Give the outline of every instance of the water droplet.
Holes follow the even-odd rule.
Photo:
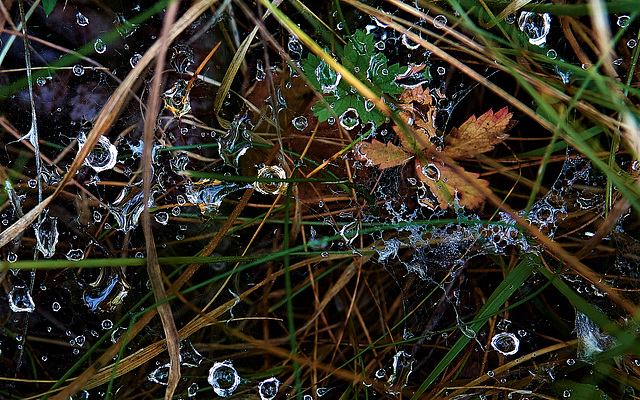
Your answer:
[[[89,23],[89,21],[87,17],[82,14],[83,13],[78,12],[76,15],[76,21],[77,25],[82,26],[87,26]]]
[[[264,69],[263,61],[261,60],[257,60],[256,65],[256,80],[259,81],[263,81],[266,77],[266,73]]]
[[[106,45],[101,38],[97,38],[94,44],[94,48],[97,53],[101,54],[105,52],[107,47]]]
[[[86,339],[84,335],[79,335],[81,336],[78,336],[74,339],[77,346],[82,347],[86,341]]]
[[[167,212],[157,212],[154,217],[156,221],[157,222],[163,225],[167,225],[167,224],[169,220],[169,216]]]
[[[318,66],[315,71],[316,76],[324,93],[330,93],[335,92],[340,81],[342,77],[341,74],[336,72],[323,60]]]
[[[112,328],[113,327],[113,323],[111,320],[107,319],[106,319],[102,321],[101,326],[103,330],[108,330]]]
[[[84,74],[84,68],[82,65],[78,64],[77,64],[73,66],[72,71],[76,76],[80,76]]]
[[[551,18],[548,13],[540,14],[523,10],[518,20],[519,29],[527,35],[531,44],[533,45],[542,46],[546,41],[547,36],[550,30],[550,24]]]
[[[570,359],[572,358],[568,359],[567,360],[567,364],[571,366],[572,365],[574,365],[576,361],[574,360],[576,359]]]
[[[33,189],[37,187],[37,181],[34,179],[30,179],[27,183],[29,187]]]
[[[563,395],[564,398],[567,398],[571,397],[572,393],[572,391],[567,389],[568,390],[564,390]]]
[[[304,116],[298,116],[294,118],[293,117],[292,123],[295,128],[300,131],[304,131],[308,126],[308,122],[306,117]]]
[[[196,396],[197,392],[199,388],[198,384],[194,382],[188,388],[188,397],[192,397]]]
[[[152,382],[162,385],[168,385],[168,380],[170,369],[170,364],[168,363],[158,367],[147,376],[147,379]]]
[[[442,15],[437,15],[433,20],[433,24],[435,28],[439,29],[443,29],[447,24],[448,20],[446,16],[441,14]]]
[[[70,249],[65,255],[68,260],[73,261],[79,261],[83,259],[84,257],[84,251],[81,249]]]
[[[510,333],[503,332],[496,335],[492,338],[491,342],[491,346],[496,350],[506,356],[514,355],[518,352],[519,348],[520,341],[514,334]]]
[[[184,74],[189,66],[194,62],[193,54],[193,50],[188,46],[184,44],[176,44],[172,49],[172,55],[170,60],[170,64],[172,68],[180,74]]]
[[[100,274],[95,282],[91,283],[83,293],[83,300],[85,304],[90,310],[95,311],[107,312],[114,311],[116,307],[122,303],[128,294],[131,286],[125,281],[124,274],[120,269],[102,269]]]
[[[142,57],[142,55],[138,53],[136,53],[131,57],[129,61],[132,68],[134,68],[140,60]]]
[[[229,397],[236,389],[240,382],[240,378],[231,362],[227,360],[223,362],[216,362],[210,370],[208,377],[208,383],[212,386],[215,393],[221,397]]]
[[[243,185],[232,182],[224,182],[218,181],[210,182],[207,180],[202,180],[187,186],[187,190],[186,195],[189,202],[198,206],[202,214],[212,213],[216,213],[222,202],[223,198],[227,195],[235,191],[248,187],[248,185]],[[176,206],[172,210],[172,215],[176,216],[180,215],[180,208]]]
[[[352,130],[360,124],[359,114],[355,108],[349,108],[339,116],[339,122],[341,126],[347,130]]]
[[[37,225],[35,230],[36,240],[36,249],[41,252],[44,258],[51,258],[55,253],[55,249],[58,242],[59,234],[57,228],[57,218],[49,217],[46,212],[42,214],[44,217],[41,223]]]
[[[630,22],[630,17],[627,15],[621,15],[623,16],[619,16],[617,20],[617,25],[620,27],[624,28],[628,27],[628,26]]]
[[[162,97],[164,102],[165,108],[169,110],[173,113],[175,118],[179,118],[191,111],[191,107],[189,93],[187,90],[188,85],[187,81],[180,79],[175,82],[172,87],[163,93]]]
[[[101,135],[98,141],[92,151],[84,160],[84,164],[92,168],[97,172],[99,172],[112,169],[116,164],[118,153],[117,147],[113,145],[106,136]],[[86,138],[83,133],[78,139],[79,152],[82,149],[86,140]]]
[[[430,179],[437,181],[440,180],[441,174],[439,169],[434,163],[430,163],[422,167],[422,171],[423,175]]]
[[[36,82],[38,86],[44,86],[46,83],[46,79],[42,77],[38,77],[40,78],[37,78]]]
[[[10,309],[14,312],[26,312],[30,313],[34,311],[35,307],[29,288],[25,286],[14,285],[11,290],[9,294],[9,303]]]
[[[274,195],[287,193],[286,192],[288,184],[286,182],[268,181],[262,181],[258,182],[254,182],[253,186],[259,193]],[[278,166],[264,166],[258,170],[258,178],[265,179],[286,179],[286,173],[282,167]]]
[[[633,49],[634,48],[637,46],[637,40],[635,39],[630,39],[627,43],[627,45],[628,47]]]
[[[52,305],[52,309],[54,312],[58,312],[61,308],[61,306],[58,302],[54,302]]]
[[[8,252],[7,256],[7,260],[9,263],[13,263],[17,261],[18,259],[18,258],[17,254],[12,252]]]
[[[293,59],[297,59],[300,58],[303,50],[303,48],[299,40],[295,36],[291,35],[289,38],[288,44],[288,48],[290,55]]]
[[[274,377],[271,377],[259,383],[258,387],[258,391],[261,398],[261,400],[270,400],[274,399],[278,392],[280,384],[280,381]]]
[[[446,73],[446,69],[443,67],[438,67],[437,70],[438,75],[442,75],[441,76],[445,74]]]
[[[549,49],[547,52],[547,57],[553,60],[555,60],[557,57],[557,52],[553,49]]]
[[[403,388],[407,385],[410,376],[413,370],[413,365],[415,361],[411,355],[403,351],[400,351],[393,356],[393,368],[392,372],[386,382],[391,386],[386,387],[387,392],[394,395],[399,394]]]

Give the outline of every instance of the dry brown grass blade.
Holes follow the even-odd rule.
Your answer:
[[[143,153],[141,161],[143,172],[143,198],[144,210],[142,216],[142,226],[145,239],[147,254],[147,269],[155,299],[165,335],[166,345],[170,358],[170,366],[167,387],[165,394],[165,400],[171,400],[180,380],[180,341],[170,305],[166,300],[167,296],[164,286],[161,269],[158,260],[154,237],[151,225],[151,216],[149,210],[150,195],[153,178],[153,161],[152,152],[154,145],[156,123],[159,111],[162,80],[165,60],[169,44],[169,31],[176,17],[180,1],[174,1],[168,7],[163,24],[159,41],[160,47],[156,61],[156,65],[150,95],[150,100],[146,116],[143,135]]]

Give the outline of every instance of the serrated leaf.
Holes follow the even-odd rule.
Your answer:
[[[377,165],[381,169],[386,169],[397,166],[406,164],[413,156],[412,154],[390,143],[383,143],[374,139],[370,142],[361,142],[357,149],[356,154],[361,161],[365,161],[369,165]]]
[[[445,139],[447,144],[442,152],[452,158],[470,158],[493,149],[495,145],[500,143],[505,140],[508,136],[506,132],[510,127],[511,118],[513,114],[508,112],[507,106],[495,113],[491,109],[476,119],[475,115],[471,117],[458,128],[453,128],[449,135]]]
[[[44,11],[47,17],[49,16],[54,9],[57,2],[57,0],[42,0],[42,3]]]
[[[483,179],[479,178],[479,174],[464,171],[462,176],[448,166],[434,163],[426,163],[416,160],[415,167],[418,178],[428,186],[432,192],[438,199],[440,208],[445,209],[456,203],[464,208],[474,209],[478,208],[486,202],[484,195],[468,182],[472,180],[488,188],[489,182]]]

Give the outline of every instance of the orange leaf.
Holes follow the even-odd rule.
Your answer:
[[[414,87],[405,89],[405,91],[401,94],[399,98],[400,102],[407,104],[411,102],[415,102],[421,105],[425,105],[430,107],[432,104],[432,97],[429,93],[429,89],[424,90],[421,85]]]
[[[447,145],[442,152],[452,158],[470,158],[493,149],[495,144],[502,143],[508,136],[505,132],[512,127],[511,121],[512,113],[509,113],[506,106],[494,114],[492,109],[476,119],[475,115],[471,117],[458,128],[453,128],[446,139]]]
[[[475,181],[486,187],[490,184],[488,181],[479,178],[479,174],[472,173],[464,171],[462,176],[448,166],[432,163],[427,163],[423,164],[416,159],[415,167],[418,178],[427,185],[432,192],[437,197],[440,206],[443,210],[449,207],[451,202],[457,202],[460,206],[471,209],[476,209],[483,205],[485,201],[484,195],[468,182],[471,180]]]
[[[371,143],[363,142],[357,147],[356,154],[361,161],[366,161],[368,165],[378,165],[380,169],[385,169],[406,164],[413,156],[412,154],[390,143],[386,144],[373,139]]]

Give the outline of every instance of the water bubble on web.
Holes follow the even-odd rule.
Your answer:
[[[117,161],[118,151],[115,145],[112,144],[106,136],[101,135],[92,151],[84,160],[84,164],[92,168],[96,172],[101,172],[107,170],[113,169]],[[86,141],[86,138],[83,133],[77,140],[78,141],[79,151],[83,148]]]
[[[208,382],[212,387],[216,394],[221,397],[228,397],[236,390],[240,383],[240,378],[230,360],[220,362],[216,362],[209,371]]]
[[[98,38],[94,43],[94,50],[99,54],[101,54],[105,52],[107,48],[106,44],[104,42],[101,38]]]
[[[258,390],[261,400],[271,400],[275,398],[279,390],[280,382],[277,378],[271,377],[259,383]]]
[[[101,322],[101,326],[103,330],[108,330],[112,328],[113,327],[113,323],[110,319],[106,319]]]
[[[167,224],[169,220],[169,214],[166,212],[162,211],[155,214],[154,217],[155,221],[161,224],[162,225],[167,225]]]
[[[519,349],[520,340],[514,334],[510,333],[502,332],[494,336],[491,341],[491,346],[497,351],[506,356],[510,356],[516,354]]]
[[[211,182],[205,179],[188,185],[185,193],[188,201],[194,205],[198,206],[202,214],[208,214],[217,212],[225,196],[238,190],[250,187],[250,185],[244,185],[233,182],[225,182],[217,181]],[[180,215],[180,208],[176,206],[172,210],[172,215],[176,216]]]
[[[190,47],[184,44],[178,44],[171,48],[172,53],[170,61],[171,66],[177,73],[184,74],[189,66],[194,62],[194,58],[193,51]]]
[[[304,116],[298,116],[292,119],[292,123],[295,128],[300,131],[304,131],[308,126],[308,122],[306,117]]]
[[[303,48],[300,42],[296,36],[290,34],[287,46],[289,51],[290,56],[292,59],[296,59],[300,58],[302,54]]]
[[[53,302],[52,305],[52,309],[55,313],[56,312],[60,311],[61,307],[60,303],[56,302]]]
[[[84,251],[81,249],[70,249],[65,255],[68,260],[73,261],[79,261],[83,259],[84,257]]]
[[[263,194],[270,195],[285,194],[288,186],[287,182],[269,181],[258,181],[253,183],[253,187],[259,192]],[[278,166],[264,166],[258,170],[258,178],[267,180],[276,179],[286,179],[286,173],[282,167]]]
[[[223,134],[217,136],[218,148],[219,154],[226,165],[236,168],[238,167],[239,160],[253,145],[250,129],[254,128],[246,113],[243,115],[236,115],[230,125],[228,130]]]
[[[570,366],[575,364],[576,360],[575,359],[569,358],[570,359],[566,359],[568,360],[566,361],[569,366],[570,364]]]
[[[23,312],[32,313],[35,309],[35,305],[31,295],[30,289],[26,286],[20,285],[13,285],[9,294],[9,305],[10,309],[14,312]]]
[[[416,43],[412,42],[408,39],[408,35],[406,33],[402,35],[402,37],[401,41],[404,46],[410,50],[415,50],[419,48],[420,47],[420,43]]]
[[[448,20],[446,16],[441,14],[439,15],[437,15],[433,20],[433,24],[436,29],[443,29],[447,24]]]
[[[263,61],[261,60],[257,60],[256,65],[256,74],[255,79],[258,81],[263,81],[266,77],[266,73],[264,69]]]
[[[56,246],[58,242],[59,234],[57,228],[57,218],[49,216],[46,211],[45,211],[41,222],[36,224],[35,228],[36,244],[36,249],[41,252],[44,258],[51,258],[55,253]]]
[[[136,187],[129,185],[124,187],[115,202],[110,206],[110,210],[118,225],[116,229],[123,232],[128,232],[137,226],[141,214],[144,209],[144,194],[142,190],[133,190],[138,188]],[[158,187],[153,187],[148,202],[148,207],[151,208],[155,207],[154,199],[154,194],[158,191]]]
[[[132,68],[136,68],[135,67],[142,57],[142,55],[138,53],[136,53],[131,57],[129,61]]]
[[[110,312],[115,310],[117,306],[121,304],[127,296],[131,287],[125,279],[124,273],[118,268],[103,268],[95,282],[91,283],[84,292],[82,297],[85,304],[91,311]]]
[[[364,104],[365,110],[365,111],[369,112],[373,110],[375,108],[375,104],[372,100],[368,99],[366,99]]]
[[[557,58],[557,54],[556,50],[552,49],[549,49],[546,54],[549,59],[554,60]]]
[[[342,113],[339,117],[339,122],[341,126],[347,130],[351,130],[355,128],[360,124],[359,115],[356,109],[350,107]]]
[[[84,73],[84,67],[82,66],[83,65],[77,64],[72,67],[72,71],[75,76],[82,76]]]
[[[523,11],[520,15],[518,22],[519,29],[527,35],[531,44],[533,45],[542,46],[546,43],[547,36],[550,30],[550,26],[551,18],[549,13],[540,14],[538,13],[527,11]]]
[[[578,342],[577,351],[577,359],[589,363],[594,363],[596,355],[616,346],[618,342],[612,335],[606,333],[594,322],[583,313],[576,310],[575,324],[574,331],[577,335]]]
[[[392,371],[387,381],[386,390],[388,394],[396,395],[400,393],[403,388],[407,386],[410,375],[413,370],[413,365],[415,361],[411,355],[403,351],[400,351],[393,356]]]
[[[354,240],[356,239],[359,234],[359,222],[356,220],[343,225],[338,233],[347,244],[351,245]]]
[[[184,79],[179,79],[167,90],[163,93],[162,98],[164,103],[164,107],[172,112],[176,118],[180,118],[191,111],[191,105],[189,95],[189,91],[187,90],[188,84]]]
[[[441,174],[439,168],[433,163],[428,163],[428,164],[422,167],[422,174],[426,177],[432,180],[438,181],[441,177]]]
[[[76,21],[77,25],[82,26],[86,26],[90,23],[89,22],[88,18],[84,15],[82,13],[78,12],[76,15]]]
[[[564,398],[568,398],[571,397],[572,393],[572,391],[568,389],[563,391],[563,396]]]
[[[170,362],[165,364],[158,367],[147,376],[147,379],[152,382],[165,386],[168,385],[168,381],[170,369]]]
[[[6,258],[7,262],[12,263],[16,262],[18,260],[18,256],[16,253],[9,251]]]
[[[335,92],[340,82],[342,75],[333,70],[323,59],[319,64],[315,71],[316,76],[324,94]]]
[[[617,25],[620,27],[625,28],[629,26],[630,21],[630,17],[627,15],[622,15],[618,17],[617,21]]]
[[[188,397],[192,397],[196,396],[197,392],[198,392],[199,388],[198,384],[194,382],[188,388],[187,393]]]
[[[192,343],[188,338],[180,342],[180,364],[187,367],[191,368],[195,368],[199,366],[205,358],[194,347]]]
[[[635,39],[629,39],[631,40],[627,41],[627,46],[632,49],[636,47],[637,45],[637,40]]]

